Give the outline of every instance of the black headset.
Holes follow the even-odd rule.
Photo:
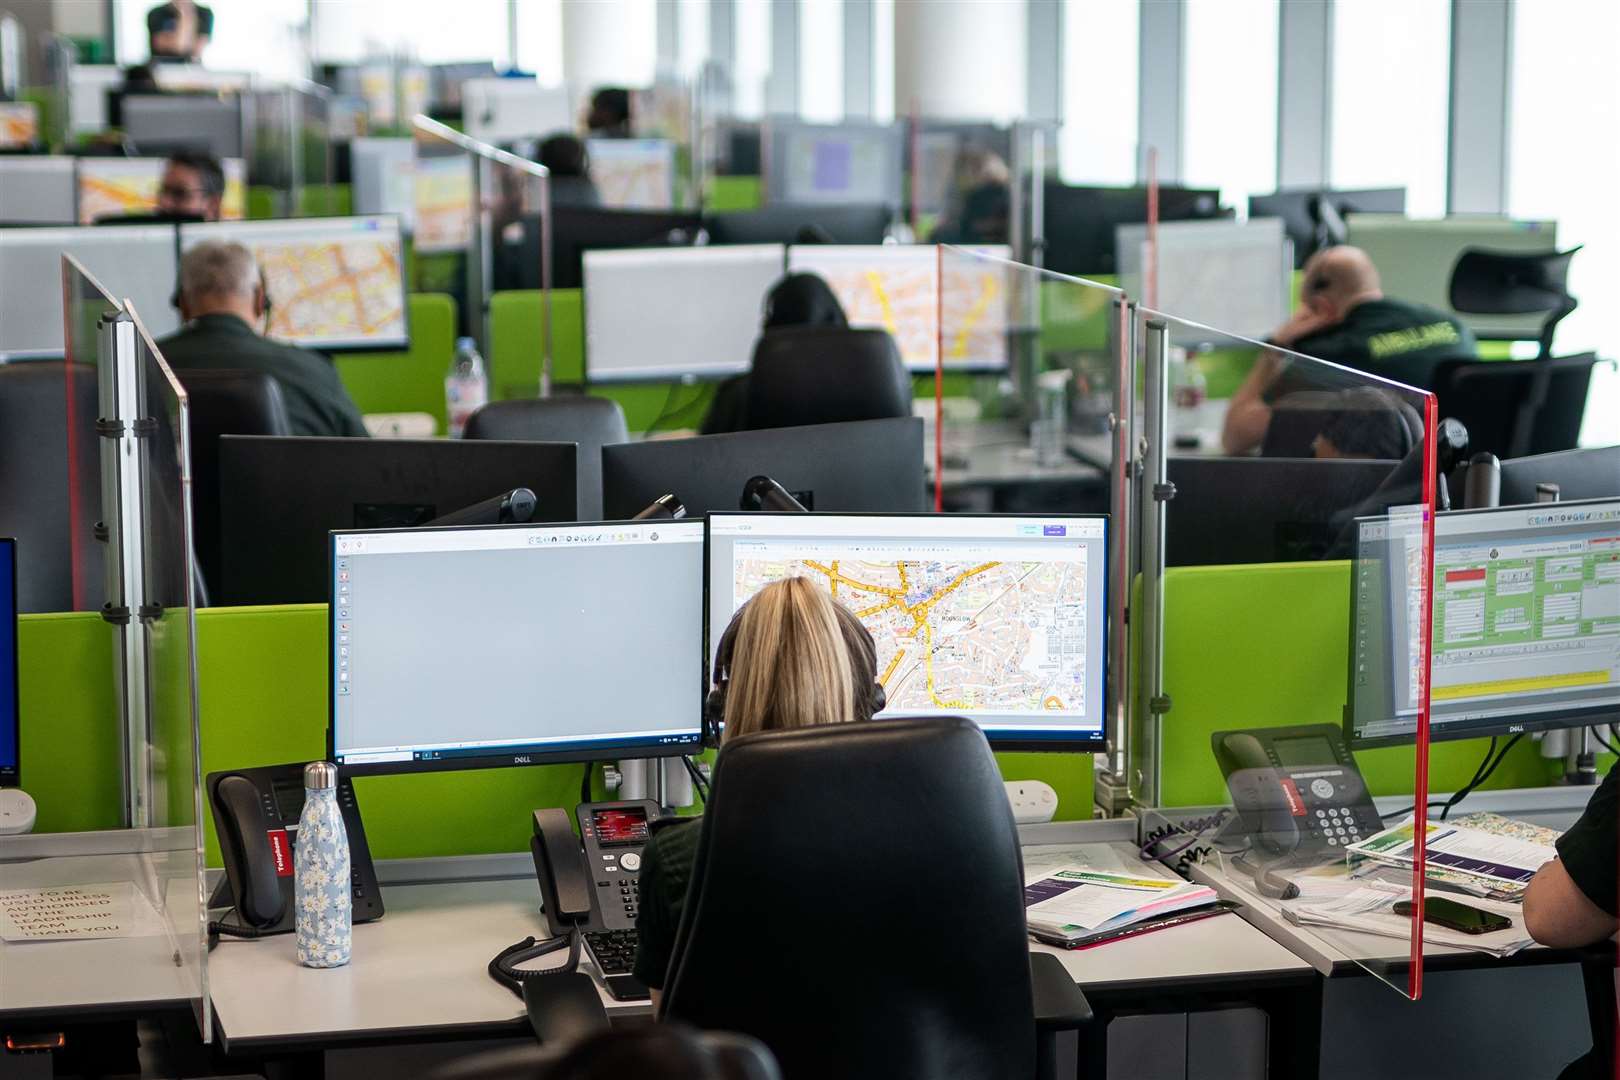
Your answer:
[[[718,747],[723,729],[726,700],[729,687],[729,679],[739,626],[746,603],[735,612],[722,634],[716,649],[711,687],[705,700],[701,723],[702,741],[704,746],[712,748]],[[887,706],[886,688],[875,677],[864,695],[857,689],[856,712],[861,719],[871,718]],[[873,666],[875,672],[875,644]]]

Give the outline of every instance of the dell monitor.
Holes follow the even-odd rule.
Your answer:
[[[1337,190],[1317,188],[1293,188],[1249,197],[1249,216],[1251,220],[1266,218],[1280,219],[1293,244],[1294,266],[1301,269],[1306,260],[1318,250],[1339,241],[1329,235],[1329,226],[1323,222],[1335,215],[1341,221],[1351,213],[1381,213],[1404,214],[1406,194],[1405,188],[1350,190]],[[1323,204],[1332,209],[1331,215],[1323,209]]]
[[[618,524],[520,525],[494,528],[335,532],[330,537],[330,760],[349,774],[395,773],[690,754],[701,748],[704,523],[667,520]]]
[[[1078,187],[1047,179],[1044,192],[1044,268],[1060,273],[1081,276],[1116,273],[1116,227],[1148,221],[1148,188]],[[1217,189],[1159,188],[1159,220],[1163,222],[1223,217]]]
[[[17,545],[14,539],[0,537],[0,787],[17,786],[20,781],[20,710],[18,624]]]
[[[963,716],[974,720],[998,749],[1086,751],[1103,747],[1107,643],[1107,518],[1103,516],[760,514],[714,513],[708,517],[709,659],[736,610],[768,583],[804,576],[860,618],[875,639],[879,680],[886,693],[885,718]]]
[[[552,208],[551,261],[552,289],[573,289],[583,287],[583,253],[589,250],[689,246],[697,239],[702,220],[696,212],[628,210],[557,206]],[[541,224],[538,213],[523,216],[521,233],[514,240],[503,236],[496,248],[493,273],[495,290],[539,289],[541,285]]]
[[[1569,450],[1504,460],[1500,462],[1501,478],[1499,502],[1503,506],[1536,502],[1538,485],[1557,485],[1558,499],[1563,501],[1620,498],[1620,445]]]
[[[1438,513],[1434,525],[1429,739],[1437,741],[1611,723],[1620,718],[1620,499]],[[1353,633],[1346,714],[1347,734],[1358,747],[1397,744],[1415,739],[1422,680],[1413,674],[1423,655],[1420,617],[1422,544],[1420,520],[1415,516],[1359,519],[1351,598]]]
[[[718,248],[706,247],[588,251],[584,253],[585,368],[587,381],[594,383],[729,376],[748,370],[756,338],[760,335],[766,297],[782,277],[787,253],[780,244]]]
[[[776,243],[787,244],[826,243],[853,245],[882,245],[895,218],[894,206],[884,203],[853,203],[826,205],[781,203],[753,211],[716,213],[705,219],[704,228],[712,245]]]
[[[577,518],[576,445],[569,443],[439,440],[401,440],[295,437],[222,436],[220,440],[220,505],[222,569],[219,593],[229,605],[320,602],[326,599],[326,535],[329,530],[416,527],[517,488],[529,488],[537,498],[534,521],[571,521]]]
[[[675,493],[691,516],[738,509],[745,485],[755,476],[769,475],[808,509],[824,511],[910,513],[926,510],[923,421],[909,417],[616,444],[602,447],[603,503],[605,518],[627,520],[664,494]]]
[[[235,241],[248,247],[257,259],[270,301],[269,337],[304,347],[334,351],[403,350],[409,348],[403,248],[398,219],[386,216],[192,224],[180,226],[181,252],[207,240]]]

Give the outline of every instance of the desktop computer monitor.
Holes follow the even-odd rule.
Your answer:
[[[1107,637],[1107,520],[1105,516],[741,514],[716,512],[708,517],[709,661],[735,611],[764,586],[787,577],[805,576],[858,616],[871,632],[877,647],[877,670],[888,699],[882,717],[964,716],[975,720],[997,748],[1077,751],[1101,748],[1104,738]]]
[[[0,151],[26,151],[40,142],[39,113],[37,104],[33,102],[0,102]]]
[[[942,256],[939,248],[932,245],[885,245],[857,246],[803,245],[789,248],[788,268],[791,273],[809,272],[822,277],[836,294],[852,327],[882,329],[893,335],[907,369],[914,373],[933,373],[939,358],[941,312],[945,316],[947,331],[945,370],[988,372],[1006,370],[1008,363],[1009,308],[1012,278],[1009,247],[995,246],[966,249],[1004,261],[986,261],[959,255]]]
[[[1312,188],[1282,189],[1271,194],[1251,196],[1249,200],[1249,219],[1279,218],[1293,244],[1295,268],[1302,268],[1306,260],[1322,246],[1323,233],[1321,204],[1326,203],[1342,221],[1351,213],[1405,214],[1405,188],[1346,190]]]
[[[1261,341],[1288,319],[1293,261],[1289,242],[1279,218],[1244,221],[1165,221],[1157,230],[1155,310],[1175,313],[1178,319],[1199,326],[1178,327],[1178,344],[1216,344],[1236,336]],[[1124,292],[1147,303],[1144,276],[1148,260],[1148,228],[1144,223],[1116,227],[1116,268]]]
[[[415,147],[412,139],[400,137],[360,137],[348,142],[353,212],[360,215],[393,214],[409,223],[415,210]]]
[[[77,160],[76,219],[80,224],[91,224],[101,220],[132,215],[148,215],[156,211],[159,189],[167,161],[164,157],[136,158],[81,158]],[[241,158],[228,158],[221,161],[226,183],[221,205],[221,220],[241,220],[245,215],[246,198],[245,165]]]
[[[765,125],[765,196],[767,204],[779,202],[808,204],[880,203],[897,208],[902,202],[903,131],[896,124],[818,124],[772,119]]]
[[[702,702],[703,522],[669,520],[643,523],[549,525],[332,533],[330,540],[330,759],[350,774],[390,773],[681,755],[699,751]]]
[[[565,87],[543,87],[535,79],[478,78],[461,82],[460,93],[464,131],[472,138],[493,145],[570,130],[575,122]]]
[[[220,447],[221,594],[226,604],[306,603],[326,600],[326,535],[329,530],[417,527],[517,488],[528,488],[536,495],[535,521],[571,521],[577,518],[576,446],[572,443],[439,440],[383,440],[300,437],[221,436]]]
[[[464,106],[463,84],[473,80],[498,78],[498,73],[492,61],[468,61],[433,64],[430,69],[432,88],[432,115],[460,113]]]
[[[76,222],[75,159],[67,156],[21,155],[17,156],[0,156],[0,226],[21,225],[72,225]]]
[[[115,95],[113,106],[119,115],[114,124],[121,126],[127,138],[146,156],[162,156],[184,150],[205,152],[221,159],[243,156],[243,125],[240,99],[237,95],[163,93]]]
[[[773,243],[792,244],[832,243],[850,245],[882,245],[895,218],[893,206],[881,203],[853,203],[837,205],[789,204],[783,203],[752,211],[716,213],[704,219],[703,226],[712,245]]]
[[[1499,504],[1504,506],[1537,502],[1537,485],[1554,484],[1559,488],[1559,499],[1563,501],[1620,498],[1620,445],[1554,452],[1501,461]]]
[[[809,509],[822,511],[912,513],[927,509],[922,419],[907,417],[637,442],[603,446],[603,515],[610,519],[628,519],[664,494],[677,494],[690,516],[738,509],[745,484],[756,475],[771,476]]]
[[[0,538],[0,787],[17,786],[20,781],[20,713],[18,623],[17,547],[15,539]]]
[[[552,209],[551,258],[552,288],[573,290],[583,286],[583,256],[586,251],[612,249],[690,246],[696,240],[703,220],[696,212],[631,210],[556,206]],[[540,289],[541,224],[537,213],[523,216],[521,237],[513,241],[503,237],[497,247],[494,269],[495,290]]]
[[[409,347],[402,241],[397,218],[381,216],[185,224],[179,229],[181,253],[206,240],[236,241],[250,248],[263,274],[271,306],[268,336],[304,347],[336,351],[403,350]]]
[[[474,189],[470,156],[459,151],[447,153],[417,154],[414,162],[412,184],[412,210],[406,218],[412,232],[413,247],[418,254],[464,253],[472,242]]]
[[[1148,189],[1140,187],[1076,187],[1049,179],[1044,183],[1044,268],[1058,273],[1081,276],[1116,273],[1116,228],[1120,225],[1145,223],[1148,219]],[[1217,189],[1159,188],[1159,221],[1164,222],[1218,218],[1223,216]]]
[[[1434,525],[1430,739],[1435,741],[1610,723],[1620,717],[1620,499],[1438,513]],[[1415,738],[1421,663],[1421,526],[1416,516],[1359,520],[1352,586],[1352,643],[1346,714],[1347,735],[1360,748],[1406,742]]]
[[[782,277],[786,253],[780,244],[718,248],[709,247],[588,251],[584,253],[585,368],[587,381],[595,383],[734,375],[748,370],[756,338],[760,335],[765,298]]]
[[[590,176],[602,205],[607,208],[666,210],[674,207],[676,172],[675,143],[667,139],[591,139],[586,142]]]
[[[83,227],[0,229],[0,358],[61,357],[64,351],[61,270],[63,254],[73,255],[119,300],[130,299],[154,337],[162,337],[179,327],[178,314],[170,303],[178,276],[173,225],[143,225],[117,229]]]

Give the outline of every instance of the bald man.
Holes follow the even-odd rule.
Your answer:
[[[1268,340],[1275,346],[1427,390],[1438,363],[1476,358],[1474,335],[1457,320],[1438,310],[1384,297],[1376,267],[1362,249],[1338,245],[1315,254],[1305,266],[1298,310]],[[1223,445],[1227,453],[1242,453],[1262,443],[1270,422],[1272,402],[1292,391],[1332,388],[1302,372],[1288,376],[1289,360],[1280,353],[1266,352],[1259,357],[1229,406],[1223,430]]]

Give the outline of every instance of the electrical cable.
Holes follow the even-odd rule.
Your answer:
[[[1602,727],[1594,725],[1591,729],[1592,736],[1608,753],[1620,755],[1620,749],[1613,743],[1603,737],[1602,733]],[[1614,733],[1614,725],[1608,725],[1612,736]]]
[[[1455,793],[1444,803],[1440,816],[1440,821],[1446,821],[1450,811],[1490,777],[1512,749],[1523,737],[1522,732],[1513,736],[1492,760],[1488,749],[1486,760],[1476,774],[1473,780]],[[1491,750],[1497,745],[1494,737],[1491,744]]]
[[[580,793],[580,803],[588,803],[592,801],[592,795],[591,784],[593,768],[592,763],[587,762],[584,766],[581,782]]]
[[[702,776],[701,771],[691,757],[682,755],[681,760],[693,782],[694,786],[705,807],[709,800],[709,784]]]

